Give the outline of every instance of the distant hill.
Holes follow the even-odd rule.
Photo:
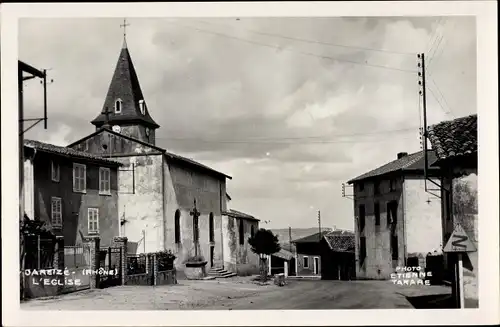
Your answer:
[[[283,249],[290,250],[289,241],[290,240],[289,233],[289,228],[284,228],[282,229],[271,229],[273,234],[277,235],[281,246]],[[319,232],[319,226],[314,228],[292,228],[291,235],[292,241],[314,234]],[[333,230],[330,228],[322,228],[322,231],[327,231]]]

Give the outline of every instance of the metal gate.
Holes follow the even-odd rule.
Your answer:
[[[106,247],[100,249],[100,267],[102,272],[99,277],[99,287],[102,288],[121,285],[122,283],[122,247]]]
[[[91,254],[90,247],[86,245],[79,245],[75,246],[64,246],[64,260],[65,266],[69,271],[69,276],[65,276],[66,278],[64,289],[65,292],[77,291],[90,288],[90,280],[91,274],[90,270],[91,258]]]

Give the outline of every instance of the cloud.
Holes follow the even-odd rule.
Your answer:
[[[238,21],[229,18],[131,19],[127,35],[127,42],[151,114],[161,127],[157,133],[157,144],[173,152],[193,158],[233,176],[228,185],[233,207],[249,212],[264,220],[272,220],[273,227],[309,227],[316,224],[314,208],[322,210],[325,226],[352,227],[352,202],[340,197],[341,183],[394,159],[397,152],[419,151],[418,128],[421,124],[417,78],[417,52],[426,52],[428,67],[428,124],[476,112],[476,31],[474,18],[464,17],[374,17],[367,18],[242,18]],[[19,58],[38,68],[53,68],[48,72],[55,82],[48,87],[49,130],[37,126],[26,136],[64,145],[95,131],[90,122],[101,110],[122,42],[121,19],[22,19],[19,30]],[[42,113],[40,86],[27,82],[25,104],[26,115],[38,116]]]

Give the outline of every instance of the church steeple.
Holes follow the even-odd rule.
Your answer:
[[[160,127],[153,119],[150,115],[142,92],[134,66],[129,52],[124,34],[123,44],[109,88],[100,114],[91,122],[98,129],[103,127],[106,123],[112,126],[119,125],[121,133],[140,139],[142,141],[154,144],[155,142],[154,138],[155,130]],[[106,115],[106,109],[110,112]]]

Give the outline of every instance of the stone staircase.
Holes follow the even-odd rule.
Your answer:
[[[210,270],[208,272],[208,276],[218,278],[227,278],[236,276],[236,273],[231,272],[226,270],[222,268],[210,268]]]

